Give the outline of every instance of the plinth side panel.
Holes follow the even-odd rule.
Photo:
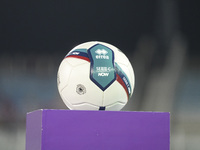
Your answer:
[[[26,123],[26,150],[41,150],[42,132],[42,117],[43,111],[37,110],[39,111],[34,111],[27,114]]]

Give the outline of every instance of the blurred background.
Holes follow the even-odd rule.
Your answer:
[[[123,110],[126,111],[159,111],[171,113],[171,150],[199,150],[200,146],[200,53],[199,35],[200,19],[200,11],[198,1],[177,0],[143,0],[137,1],[129,0],[103,0],[99,1],[93,0],[62,0],[58,1],[48,0],[41,1],[11,0],[1,0],[0,3],[0,110],[0,150],[25,150],[25,143],[26,113],[38,109],[67,109],[59,96],[57,88],[57,71],[61,61],[68,52],[75,46],[84,42],[97,40],[106,42],[114,45],[120,49],[126,54],[133,66],[136,78],[136,84],[133,96]]]

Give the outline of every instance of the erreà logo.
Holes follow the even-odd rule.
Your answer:
[[[94,52],[98,55],[96,55],[96,59],[109,59],[109,56],[105,55],[108,53],[105,49],[98,49]]]
[[[116,80],[116,75],[114,65],[114,54],[113,50],[106,46],[102,44],[96,44],[87,50],[90,61],[90,78],[93,83],[97,85],[100,89],[104,91],[105,90]]]

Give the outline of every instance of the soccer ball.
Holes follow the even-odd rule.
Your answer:
[[[104,42],[90,41],[79,45],[73,48],[65,57],[62,61],[59,67],[58,71],[57,80],[58,90],[62,99],[69,109],[74,110],[114,110],[112,111],[120,110],[124,107],[132,95],[134,87],[135,82],[135,78],[134,74],[133,69],[127,57],[119,49],[112,45]]]

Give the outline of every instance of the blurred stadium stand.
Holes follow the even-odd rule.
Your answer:
[[[133,96],[123,110],[126,111],[167,111],[171,112],[171,150],[199,150],[200,132],[200,64],[199,41],[200,12],[197,4],[193,2],[173,0],[162,0],[150,1],[146,0],[138,1],[127,1],[129,2],[111,0],[110,2],[103,0],[101,2],[74,0],[76,1],[44,2],[7,1],[3,0],[1,7],[3,21],[1,25],[3,30],[0,42],[0,133],[0,150],[25,150],[25,125],[26,113],[38,109],[67,109],[58,94],[56,82],[58,66],[63,58],[71,48],[80,43],[92,40],[98,40],[110,43],[118,47],[127,55],[133,66],[136,78],[136,86]]]

